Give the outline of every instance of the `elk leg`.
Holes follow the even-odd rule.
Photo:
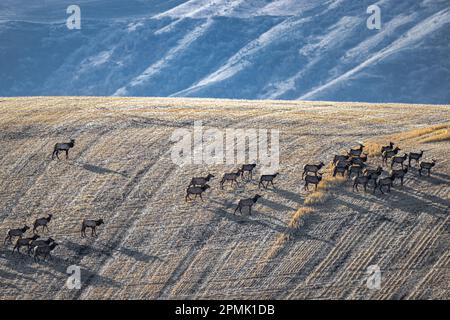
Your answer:
[[[66,155],[66,159],[68,159],[68,150],[65,151]]]

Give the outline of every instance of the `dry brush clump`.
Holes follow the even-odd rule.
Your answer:
[[[396,139],[400,141],[413,139],[420,138],[419,142],[431,142],[447,140],[449,139],[450,122],[440,124],[427,127],[416,129],[392,135],[392,139]]]

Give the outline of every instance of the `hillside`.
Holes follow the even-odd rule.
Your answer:
[[[448,85],[450,81],[450,8],[448,0],[397,1],[311,0],[241,0],[237,1],[221,0],[154,0],[150,1],[138,0],[77,0],[81,10],[81,30],[68,30],[66,26],[66,9],[73,2],[68,0],[49,0],[37,3],[27,0],[1,0],[0,8],[0,96],[58,95],[207,97],[241,99],[285,99],[450,104]],[[381,30],[369,30],[366,26],[367,8],[375,3],[381,8]]]
[[[2,245],[0,249],[0,299],[180,299],[235,298],[252,299],[450,299],[448,259],[449,237],[450,173],[448,128],[450,106],[316,102],[149,98],[28,97],[29,98],[0,98],[0,233],[4,238],[9,228],[32,224],[35,219],[50,213],[54,215],[44,236],[52,236],[60,245],[53,253],[53,260],[37,263],[30,257],[11,253],[12,245]],[[259,128],[280,130],[280,176],[275,179],[275,188],[259,191],[256,181],[244,183],[238,188],[219,189],[220,176],[236,167],[228,165],[189,165],[180,167],[172,163],[170,137],[177,127],[192,130],[194,120],[202,120],[204,128]],[[304,164],[322,161],[328,164],[335,154],[356,145],[359,140],[369,146],[395,141],[405,152],[425,150],[425,158],[438,160],[430,177],[419,177],[416,168],[409,169],[403,188],[396,183],[391,193],[353,192],[350,182],[341,182],[323,191],[327,196],[323,203],[305,204],[312,193],[304,190],[301,176]],[[191,176],[205,176],[209,171],[215,175],[204,201],[184,202],[184,196]],[[256,192],[262,195],[251,216],[233,214],[238,198],[252,197]],[[97,229],[98,238],[80,238],[80,223],[85,218],[103,218],[106,223]],[[68,290],[65,286],[67,267],[73,263],[82,267],[82,290]],[[365,286],[366,267],[377,264],[382,270],[381,290],[370,290]],[[77,141],[68,159],[50,160],[54,144],[72,138]],[[368,161],[372,167],[380,163],[380,157],[371,155]]]

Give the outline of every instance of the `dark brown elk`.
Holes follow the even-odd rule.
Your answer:
[[[44,229],[47,229],[48,232],[48,224],[51,220],[52,218],[52,214],[48,214],[48,216],[47,217],[43,217],[35,220],[33,227],[33,233],[36,233],[38,227],[42,226],[42,231],[44,231]]]
[[[53,161],[55,154],[58,159],[59,159],[59,152],[61,151],[65,151],[66,155],[66,159],[68,159],[68,155],[69,149],[73,148],[75,144],[75,140],[71,138],[70,142],[66,143],[56,143],[54,147],[54,150],[52,154],[52,159]]]
[[[242,169],[238,169],[236,172],[226,173],[224,174],[220,183],[221,189],[223,189],[224,184],[229,181],[231,184],[232,186],[234,182],[237,185],[235,186],[239,186],[237,179],[241,174],[242,173]]]
[[[394,146],[394,143],[393,142],[389,142],[389,145],[383,146],[381,148],[381,152],[379,153],[383,154],[386,151],[393,150]]]
[[[201,187],[194,187],[192,186],[187,188],[185,199],[186,203],[188,200],[192,200],[190,196],[191,195],[195,195],[194,201],[199,195],[200,197],[200,198],[203,202],[202,193],[211,187],[207,184]]]
[[[317,176],[318,172],[325,164],[322,162],[318,163],[320,164],[307,164],[303,166],[303,171],[302,178],[303,180],[304,176],[308,174],[309,173],[314,173],[315,176]]]
[[[367,185],[370,179],[370,177],[368,176],[357,176],[353,178],[353,191],[359,191],[358,186],[360,184],[362,184],[364,188],[364,191],[367,191]]]
[[[8,230],[7,236],[6,237],[4,241],[4,243],[5,245],[8,240],[12,245],[12,239],[13,237],[17,237],[22,238],[22,236],[30,227],[26,225],[23,228],[13,229]]]
[[[97,236],[96,231],[96,227],[97,227],[104,223],[103,219],[94,220],[90,220],[86,219],[82,221],[81,233],[81,237],[86,237],[86,230],[87,228],[91,228],[91,236],[95,237]]]
[[[33,253],[34,259],[35,261],[39,261],[38,257],[41,256],[42,256],[44,260],[48,257],[51,259],[52,259],[51,254],[50,254],[59,244],[55,242],[54,242],[49,245],[47,245],[37,246],[33,248]]]
[[[402,187],[404,183],[404,178],[408,171],[408,167],[403,168],[405,169],[390,170],[392,171],[390,173],[393,178],[393,183],[394,183],[396,179],[400,179]]]
[[[359,177],[362,173],[365,166],[365,164],[352,164],[348,169],[348,176],[350,179],[352,175],[355,174]]]
[[[44,246],[49,245],[53,242],[55,242],[55,240],[53,238],[49,237],[50,238],[43,240],[45,239],[39,239],[31,241],[31,242],[28,248],[28,255],[31,255],[31,252],[34,247],[39,246]]]
[[[404,163],[407,159],[408,158],[408,154],[405,153],[403,156],[396,156],[392,157],[391,164],[391,168],[393,168],[394,164],[401,164],[402,170],[404,167]]]
[[[275,188],[273,181],[279,174],[280,173],[274,173],[276,174],[266,175],[261,175],[260,180],[258,186],[259,190],[261,186],[261,185],[266,189],[267,189],[269,184],[270,184]],[[266,185],[264,185],[264,182],[266,182]]]
[[[20,253],[20,248],[24,246],[25,246],[29,249],[32,242],[36,240],[41,236],[37,235],[33,235],[32,237],[28,238],[20,238],[17,240],[15,245],[13,249],[13,254],[16,249],[17,249],[17,252]]]
[[[242,165],[241,170],[241,178],[244,179],[245,174],[247,171],[247,178],[252,179],[253,171],[256,166],[256,164],[254,163],[252,164],[246,164]]]
[[[362,153],[365,146],[363,144],[359,143],[359,147],[355,148],[351,148],[348,153],[348,155],[353,156],[360,156]]]
[[[419,162],[423,155],[424,151],[422,150],[421,149],[420,153],[416,153],[412,152],[409,154],[408,164],[410,168],[411,166],[411,162],[413,159],[416,163],[420,163]]]
[[[322,176],[319,172],[319,176],[317,176],[307,175],[305,178],[305,184],[304,188],[309,191],[309,184],[314,184],[315,186],[315,190],[317,190],[318,185],[322,179]]]
[[[345,161],[349,159],[351,157],[348,154],[346,155],[335,155],[333,159],[333,165],[335,165],[340,161]]]
[[[247,207],[248,207],[249,213],[250,215],[251,213],[252,206],[259,200],[257,199],[261,198],[261,196],[257,194],[252,198],[243,199],[239,200],[238,204],[233,214],[237,214],[236,213],[239,209],[239,211],[242,215],[242,208]]]
[[[339,172],[344,178],[345,173],[348,169],[350,165],[350,162],[348,161],[338,161],[333,170],[333,177],[335,177]]]
[[[196,177],[192,178],[190,183],[189,186],[199,186],[199,187],[203,186],[213,178],[215,177],[214,175],[210,174],[209,174],[205,177]]]
[[[387,160],[395,156],[401,149],[397,147],[391,150],[387,150],[382,153],[382,159],[383,163],[387,165]]]
[[[420,166],[419,173],[420,177],[422,174],[422,170],[426,170],[428,172],[428,176],[430,176],[431,170],[435,165],[436,164],[436,160],[432,159],[432,162],[421,161],[419,164]]]
[[[383,178],[379,178],[377,182],[374,187],[374,194],[378,186],[378,189],[382,192],[380,193],[384,194],[383,189],[383,187],[387,187],[387,192],[390,192],[394,178],[391,176],[390,176]]]

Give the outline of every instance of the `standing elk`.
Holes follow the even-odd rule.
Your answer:
[[[317,190],[318,185],[322,179],[322,176],[319,172],[319,176],[317,176],[307,175],[305,178],[305,186],[304,188],[309,191],[309,184],[314,184],[315,186],[315,190]]]
[[[212,178],[216,177],[215,176],[211,174],[209,174],[205,177],[196,177],[192,178],[190,183],[188,187],[192,186],[196,186],[201,187],[207,184],[211,179]]]
[[[35,221],[33,225],[33,233],[36,233],[38,227],[42,226],[42,230],[44,233],[44,229],[47,229],[48,232],[49,228],[48,230],[48,224],[51,220],[52,218],[52,214],[48,214],[48,216],[37,219]]]
[[[370,179],[370,176],[355,176],[353,179],[353,191],[359,191],[358,186],[360,184],[362,184],[366,193],[367,189],[367,185]]]
[[[68,155],[69,149],[73,148],[75,144],[75,140],[74,139],[70,139],[70,142],[66,143],[56,143],[54,147],[54,150],[52,154],[52,159],[53,161],[55,154],[58,160],[59,160],[59,152],[61,151],[65,151],[66,155],[66,159],[68,159]]]
[[[199,187],[188,187],[186,192],[185,201],[186,203],[188,200],[192,200],[190,197],[190,195],[195,195],[194,201],[197,197],[198,196],[200,196],[200,198],[203,202],[202,193],[211,187],[207,184],[203,185],[205,186]]]
[[[428,174],[428,176],[430,176],[431,170],[435,165],[436,164],[436,160],[434,159],[432,159],[432,162],[421,161],[419,164],[420,165],[419,174],[421,177],[422,175],[422,170],[427,170]]]
[[[4,241],[4,243],[5,245],[8,240],[12,245],[12,239],[13,237],[17,237],[22,238],[23,235],[30,227],[26,225],[22,228],[13,229],[9,229],[6,237]]]
[[[303,166],[303,170],[302,179],[303,179],[305,175],[308,175],[308,173],[314,173],[314,174],[316,177],[318,172],[325,164],[322,162],[318,163],[320,164],[307,164]]]
[[[390,176],[383,178],[379,178],[377,182],[374,187],[374,193],[375,193],[377,186],[383,195],[384,194],[383,189],[383,187],[388,187],[387,192],[390,192],[393,182],[394,178],[391,176]]]
[[[382,159],[383,163],[387,165],[387,163],[388,159],[394,157],[401,149],[397,147],[391,150],[387,150],[382,153]]]
[[[257,194],[252,198],[243,199],[239,200],[238,204],[233,214],[236,214],[237,210],[242,214],[242,208],[247,207],[248,207],[249,213],[250,216],[252,207],[258,200],[261,196]]]
[[[404,167],[404,163],[407,159],[408,158],[408,154],[406,153],[402,156],[396,156],[392,157],[391,164],[391,169],[393,168],[394,164],[401,164],[402,170]]]
[[[337,173],[341,173],[343,178],[345,174],[345,173],[348,169],[350,165],[350,162],[348,161],[338,161],[334,168],[333,173],[333,177],[335,177]]]
[[[355,148],[351,148],[348,153],[348,155],[353,156],[360,156],[362,153],[365,146],[361,143],[359,143],[359,147]]]
[[[390,173],[393,178],[393,180],[392,182],[394,183],[396,179],[400,179],[402,187],[404,183],[404,178],[408,171],[408,167],[403,168],[405,169],[391,170],[391,172]]]
[[[421,149],[420,153],[416,153],[412,152],[409,154],[408,164],[410,168],[411,166],[411,160],[415,160],[416,164],[419,163],[421,158],[422,158],[424,151],[422,150]]]
[[[346,155],[334,155],[333,161],[333,165],[335,165],[340,161],[345,161],[349,159],[351,157],[348,154]]]
[[[260,180],[258,186],[259,190],[261,185],[266,189],[267,189],[269,184],[270,184],[275,188],[273,181],[279,174],[280,173],[274,173],[276,174],[266,175],[261,175]],[[266,182],[266,184],[264,187],[264,182]]]
[[[97,236],[96,231],[96,227],[99,226],[104,223],[103,219],[95,220],[90,220],[86,219],[82,221],[81,233],[81,237],[83,238],[86,237],[86,228],[91,228],[91,236],[95,237]]]
[[[389,145],[383,146],[381,148],[381,152],[379,153],[383,154],[386,150],[387,151],[393,150],[394,146],[394,143],[393,142],[389,142]]]

